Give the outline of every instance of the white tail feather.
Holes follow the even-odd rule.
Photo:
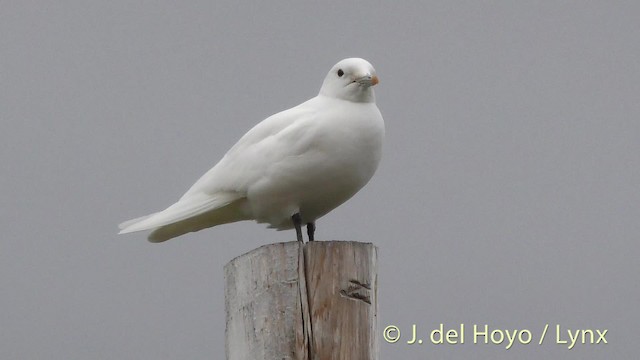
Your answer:
[[[118,225],[121,229],[120,234],[128,233],[159,228],[165,226],[198,217],[198,216],[226,206],[233,202],[242,198],[238,193],[223,193],[212,195],[202,193],[198,193],[190,196],[181,198],[180,200],[162,211],[149,215],[126,221]]]

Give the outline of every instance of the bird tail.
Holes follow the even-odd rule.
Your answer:
[[[152,214],[143,216],[125,221],[119,224],[118,226],[120,230],[119,234],[125,234],[123,233],[133,232],[131,231],[124,231],[124,229],[126,229],[134,224],[138,223],[158,213],[154,213]]]
[[[246,199],[234,193],[226,193],[213,196],[205,194],[195,194],[180,200],[163,211],[123,222],[118,226],[121,230],[118,234],[123,234],[146,230],[153,230],[148,237],[149,241],[156,243],[165,241],[183,234],[222,224],[249,219],[246,213]]]

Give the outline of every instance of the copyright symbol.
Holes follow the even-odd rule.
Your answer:
[[[392,325],[385,327],[383,334],[384,340],[388,342],[389,343],[393,343],[397,342],[400,338],[400,331],[398,327],[393,325]]]

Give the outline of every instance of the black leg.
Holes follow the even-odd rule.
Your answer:
[[[313,222],[309,222],[311,223],[307,223],[307,232],[309,240],[310,241],[314,241],[315,223]]]
[[[292,216],[292,220],[296,231],[297,240],[301,242],[304,242],[301,228],[301,218],[299,213],[297,213]]]

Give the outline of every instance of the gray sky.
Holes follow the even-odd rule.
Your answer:
[[[315,96],[328,69],[342,57],[366,57],[376,68],[382,82],[374,89],[388,129],[383,162],[371,182],[352,200],[318,221],[317,238],[374,242],[379,248],[379,330],[392,323],[406,330],[413,323],[424,329],[488,324],[491,329],[529,329],[535,337],[531,344],[505,349],[504,344],[416,345],[381,343],[381,358],[606,359],[633,358],[639,351],[637,333],[640,320],[639,254],[640,214],[640,9],[636,2],[440,2],[303,4],[299,2],[168,2],[4,1],[0,13],[0,160],[4,174],[0,179],[0,223],[3,233],[0,245],[0,359],[224,359],[223,264],[260,245],[294,239],[294,232],[274,232],[250,221],[222,226],[157,245],[147,243],[145,234],[116,236],[118,222],[159,210],[172,203],[257,121]],[[549,334],[542,347],[536,343],[546,323],[573,329],[608,329],[607,345],[557,345]]]

